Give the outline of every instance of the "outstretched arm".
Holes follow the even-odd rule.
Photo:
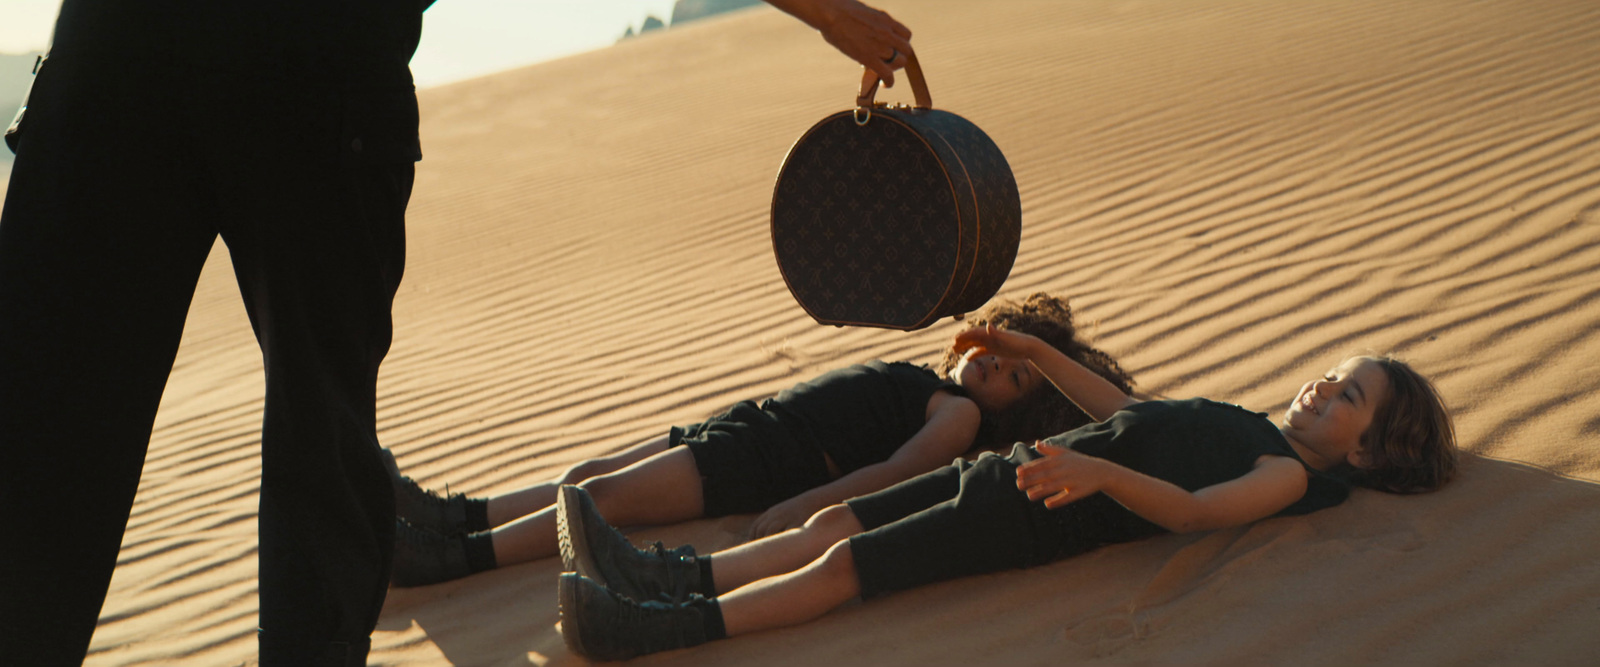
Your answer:
[[[893,86],[893,71],[905,65],[905,58],[897,57],[888,63],[884,60],[897,53],[910,52],[911,30],[884,12],[863,4],[857,0],[766,0],[772,5],[820,31],[826,41],[847,56],[877,73],[887,87]]]
[[[1069,449],[1040,442],[1035,446],[1045,457],[1022,464],[1017,471],[1017,485],[1034,501],[1043,500],[1047,508],[1057,508],[1098,492],[1103,492],[1136,514],[1175,533],[1202,531],[1246,524],[1275,514],[1304,495],[1308,478],[1301,464],[1289,457],[1266,455],[1259,458],[1251,472],[1239,478],[1190,492],[1180,487],[1106,460],[1081,454]]]
[[[812,489],[772,507],[757,518],[751,527],[752,537],[758,538],[803,525],[814,513],[848,499],[880,490],[950,462],[970,448],[976,436],[981,416],[976,404],[967,398],[941,393],[936,395],[930,417],[914,436],[898,448],[888,460],[855,470],[825,485]]]
[[[998,328],[991,324],[981,329],[970,329],[956,335],[954,347],[958,352],[973,348],[1004,356],[1027,359],[1037,368],[1064,394],[1089,416],[1097,421],[1103,421],[1119,410],[1138,402],[1111,383],[1057,349],[1034,336]]]

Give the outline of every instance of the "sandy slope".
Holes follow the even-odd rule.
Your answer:
[[[1591,2],[1097,2],[884,0],[914,30],[936,105],[972,118],[1006,151],[1022,189],[1025,237],[1006,295],[1062,291],[1150,393],[1219,397],[1277,413],[1303,381],[1353,352],[1394,350],[1434,377],[1450,400],[1469,459],[1458,483],[1435,495],[1402,499],[1363,491],[1338,510],[1205,535],[1153,539],[1039,569],[952,582],[845,608],[803,627],[652,657],[645,664],[1053,664],[1068,660],[1241,663],[1579,663],[1600,654],[1600,378],[1600,106],[1600,9]],[[380,435],[417,479],[473,494],[503,491],[842,363],[880,357],[930,361],[956,328],[947,322],[915,334],[816,327],[790,299],[770,254],[766,223],[772,176],[789,143],[813,121],[850,103],[857,72],[810,33],[773,10],[757,10],[632,41],[616,48],[423,92],[424,151],[411,211],[409,272],[395,308],[398,333],[380,385]],[[199,289],[89,664],[220,665],[253,660],[260,361],[220,251]],[[554,561],[544,561],[430,588],[393,591],[375,639],[374,661],[389,664],[574,664],[555,630]],[[735,543],[748,518],[642,530],[638,536],[715,548]]]

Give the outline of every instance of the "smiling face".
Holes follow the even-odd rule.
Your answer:
[[[1314,468],[1326,470],[1347,462],[1358,467],[1364,467],[1366,460],[1361,451],[1361,437],[1370,425],[1378,406],[1388,399],[1390,388],[1387,374],[1375,360],[1363,356],[1347,360],[1325,374],[1323,378],[1305,384],[1282,418],[1279,428],[1303,459]]]
[[[1024,360],[990,354],[978,355],[969,353],[959,361],[950,374],[951,379],[966,389],[971,399],[985,412],[996,413],[1004,411],[1039,385],[1042,379],[1037,370]]]

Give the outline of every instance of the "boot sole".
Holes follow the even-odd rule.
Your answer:
[[[591,579],[604,586],[606,582],[592,565],[592,552],[587,541],[587,534],[583,521],[583,512],[579,510],[582,492],[577,486],[565,485],[559,488],[557,503],[558,542],[564,571],[573,572]]]
[[[580,615],[577,606],[577,582],[575,578],[563,575],[558,578],[558,607],[561,623],[561,631],[564,642],[570,650],[582,656],[590,656],[589,649],[583,642],[577,626],[577,619]]]

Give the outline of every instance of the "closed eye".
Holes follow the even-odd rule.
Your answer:
[[[1031,368],[1026,365],[1020,365],[1013,371],[1013,378],[1019,390],[1026,390],[1028,381],[1030,381],[1032,376]]]

